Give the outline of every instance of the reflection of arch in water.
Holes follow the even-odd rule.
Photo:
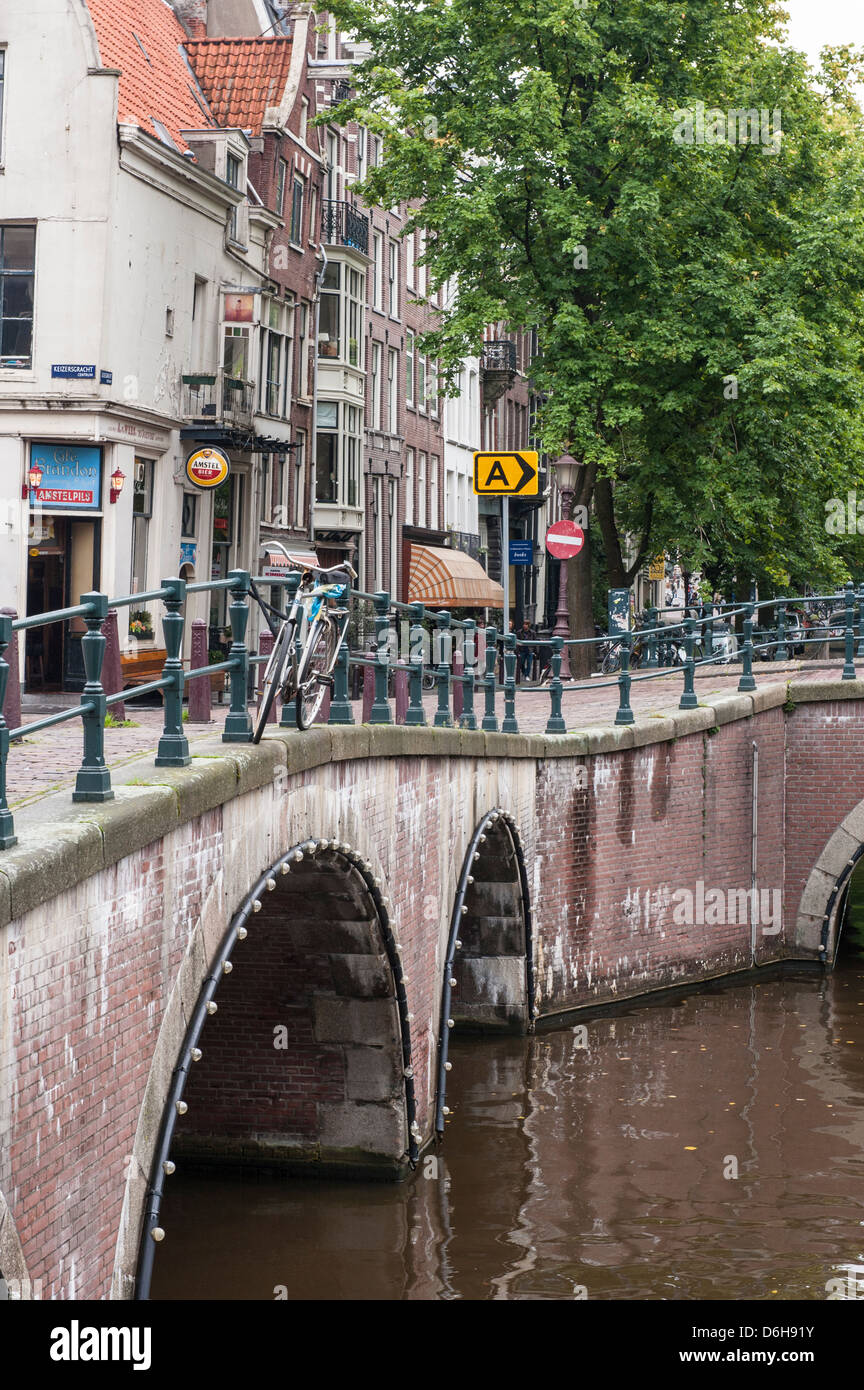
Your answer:
[[[459,878],[450,927],[444,970],[439,1038],[436,1131],[440,1137],[444,1130],[449,1030],[457,1026],[473,1030],[521,1032],[531,1029],[534,1013],[533,947],[529,892],[523,854],[517,828],[510,814],[496,807],[484,816],[472,836]]]
[[[234,916],[200,988],[171,1079],[152,1162],[140,1242],[135,1298],[148,1299],[156,1243],[163,1237],[159,1222],[165,1177],[173,1173],[172,1147],[215,1161],[309,1169],[324,1157],[328,1176],[341,1153],[344,1167],[394,1177],[417,1162],[419,1131],[416,1123],[409,1019],[399,947],[393,935],[383,886],[368,861],[344,843],[311,839],[291,848],[257,881]],[[285,991],[277,1027],[287,1018],[294,1037],[282,1059],[307,1043],[307,1067],[290,1074],[274,1045],[274,1019],[258,1017],[257,1037],[250,1046],[247,1031],[256,974],[251,950],[242,944],[250,931],[259,941],[258,981],[274,980],[275,952],[293,967],[278,979]],[[315,1105],[323,1095],[323,1133],[298,1136],[296,1124],[284,1143],[276,1131],[287,1114]],[[222,1026],[203,1027],[217,1013],[216,992],[233,967],[231,955],[237,948],[238,969],[227,989]],[[264,1043],[267,1062],[282,1066],[282,1081],[256,1070]],[[243,1061],[257,1065],[246,1091],[239,1091],[246,1078],[237,1074],[237,1048]],[[268,1135],[256,1123],[267,1106],[277,1113]],[[190,1069],[202,1059],[205,1042],[210,1066],[190,1078]],[[339,1099],[332,1086],[341,1066],[344,1085]],[[316,1059],[330,1068],[321,1087]],[[178,1119],[189,1111],[190,1120],[176,1136]],[[240,953],[246,951],[252,966],[243,973]],[[243,1126],[236,1121],[248,1109]]]

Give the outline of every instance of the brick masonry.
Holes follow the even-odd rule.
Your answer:
[[[419,1126],[426,1137],[432,1125],[441,974],[456,884],[473,830],[487,810],[502,805],[518,824],[531,892],[537,1012],[547,1014],[748,968],[750,924],[675,922],[675,891],[749,889],[753,744],[759,748],[759,887],[784,890],[782,932],[757,935],[757,960],[816,955],[815,932],[795,937],[799,902],[832,835],[864,799],[864,779],[854,755],[864,716],[864,684],[763,687],[754,697],[727,697],[673,720],[640,719],[632,729],[595,729],[554,739],[409,729],[317,729],[304,736],[271,734],[259,749],[200,743],[192,767],[175,772],[132,763],[116,778],[117,802],[71,809],[67,798],[52,797],[20,812],[20,846],[4,854],[0,870],[0,1186],[31,1280],[42,1280],[43,1297],[92,1298],[130,1296],[146,1185],[170,1078],[203,979],[238,905],[256,879],[290,846],[316,834],[348,843],[369,860],[390,896],[408,980]],[[187,1137],[234,1131],[338,1150],[351,1145],[352,1104],[391,1109],[394,1156],[402,1142],[391,982],[381,961],[370,898],[350,902],[351,920],[369,928],[353,954],[338,942],[339,867],[317,869],[330,901],[314,915],[330,935],[311,941],[308,903],[283,901],[252,920],[218,998],[226,1001],[220,1025],[204,1024],[201,1070],[190,1079]],[[258,1078],[253,1126],[248,1124],[250,1050],[243,1051],[243,1029],[274,1028],[293,1011],[285,1069],[268,1055],[269,1077],[280,1076],[280,1100]]]

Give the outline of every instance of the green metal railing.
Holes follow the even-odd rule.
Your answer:
[[[254,581],[247,571],[233,570],[225,580],[187,584],[179,578],[164,579],[158,589],[113,599],[95,591],[84,595],[79,605],[17,620],[0,613],[0,850],[18,842],[7,798],[7,763],[11,741],[80,718],[83,725],[83,752],[72,795],[75,802],[106,802],[114,796],[104,750],[105,717],[111,705],[159,690],[164,698],[163,725],[156,753],[156,767],[184,767],[192,761],[182,719],[184,694],[189,681],[226,671],[230,678],[230,701],[221,738],[226,743],[251,743],[253,727],[249,709],[250,669],[268,660],[267,654],[250,655],[247,638],[251,585],[285,589],[289,605],[300,583],[299,573]],[[375,686],[367,721],[372,724],[393,724],[391,685],[397,672],[407,675],[408,699],[401,722],[413,728],[428,725],[423,696],[424,678],[434,677],[436,704],[432,721],[435,728],[478,729],[477,699],[483,702],[478,727],[486,732],[520,733],[516,704],[527,693],[548,692],[550,708],[544,731],[548,736],[566,733],[562,697],[586,691],[586,684],[561,680],[564,648],[618,646],[621,670],[609,679],[591,679],[589,690],[618,687],[617,725],[633,724],[635,718],[630,700],[633,684],[681,672],[684,680],[679,709],[696,707],[695,679],[704,667],[717,665],[711,650],[716,622],[741,618],[739,691],[755,690],[754,654],[785,662],[790,656],[789,609],[817,605],[842,606],[843,680],[856,679],[855,656],[864,656],[864,590],[849,583],[842,593],[748,603],[669,624],[659,623],[660,611],[649,610],[647,628],[565,641],[559,636],[524,640],[487,626],[483,633],[485,652],[478,651],[479,632],[473,619],[457,620],[447,611],[430,611],[420,603],[399,603],[386,592],[368,593],[351,588],[349,598],[370,603],[374,610],[374,651],[355,655],[342,645],[334,671],[328,723],[348,726],[355,722],[350,690],[352,668],[371,669]],[[4,657],[15,633],[78,617],[84,620],[82,647],[85,681],[78,705],[9,730],[2,712],[11,670]],[[160,677],[127,691],[106,693],[101,680],[106,641],[102,628],[110,610],[160,601],[166,658]],[[190,593],[228,590],[231,646],[226,660],[185,671],[182,660],[186,599]],[[519,651],[548,648],[551,673],[547,686],[518,686],[516,675]],[[408,662],[398,660],[399,643],[394,621],[408,626]],[[824,631],[810,637],[795,633],[794,647],[825,643],[831,637]],[[630,658],[637,640],[645,657],[645,670],[634,674]],[[280,728],[295,727],[293,704],[283,706]],[[683,664],[669,667],[670,648],[683,642]],[[755,621],[762,610],[774,612],[774,626],[761,629]],[[697,636],[702,638],[709,655],[697,656]],[[497,698],[503,691],[503,719],[499,724]],[[462,652],[464,667],[456,670],[454,651]]]

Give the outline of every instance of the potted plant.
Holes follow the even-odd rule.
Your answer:
[[[154,639],[154,630],[152,618],[147,610],[137,610],[130,613],[129,628],[129,635],[140,641]]]

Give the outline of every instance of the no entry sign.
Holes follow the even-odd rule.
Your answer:
[[[562,560],[566,560],[579,554],[585,542],[584,532],[575,522],[568,520],[561,520],[550,527],[546,536],[546,548],[553,557]]]

